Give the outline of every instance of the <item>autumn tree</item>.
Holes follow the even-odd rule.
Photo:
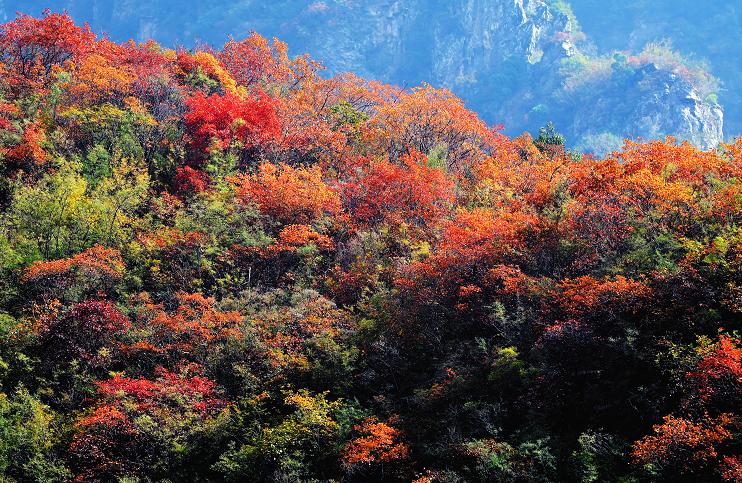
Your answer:
[[[215,94],[207,96],[199,92],[187,100],[189,112],[183,117],[188,128],[196,160],[201,160],[213,152],[223,151],[233,148],[242,154],[245,162],[250,158],[244,158],[251,149],[261,149],[280,136],[280,127],[272,99],[261,93],[256,98],[248,97],[243,98],[235,94],[227,93],[223,95]]]
[[[319,167],[294,167],[285,164],[277,165],[270,163],[262,163],[255,174],[241,176],[234,178],[238,198],[244,203],[255,203],[261,212],[284,224],[304,224],[314,222],[325,214],[334,214],[340,212],[340,198],[337,192],[327,185],[324,181]]]
[[[175,297],[173,310],[166,310],[163,304],[154,304],[147,294],[142,294],[135,300],[139,305],[136,309],[133,325],[134,329],[129,342],[121,347],[132,360],[142,361],[143,365],[151,365],[155,362],[164,363],[185,359],[205,364],[210,348],[230,338],[239,338],[242,333],[242,315],[235,311],[221,311],[215,305],[215,300],[197,293],[193,294],[178,292]]]
[[[392,159],[397,159],[411,149],[429,155],[437,148],[443,149],[445,167],[452,169],[463,169],[487,152],[489,143],[494,133],[475,113],[466,109],[462,101],[445,89],[435,89],[428,85],[406,91],[384,87],[381,93],[382,101],[374,109],[374,114],[370,122],[371,128],[370,132],[371,142],[378,143],[379,147],[387,151]]]
[[[714,419],[706,418],[697,423],[680,417],[666,416],[663,424],[654,425],[654,434],[643,438],[634,444],[632,454],[634,461],[644,465],[650,473],[670,479],[688,479],[699,478],[703,479],[723,476],[716,471],[726,472],[728,468],[720,466],[719,448],[732,439],[734,430],[740,424],[730,414],[724,414]]]
[[[82,27],[77,26],[69,15],[51,12],[47,10],[41,19],[22,14],[14,20],[3,25],[0,34],[0,57],[5,65],[10,69],[7,75],[12,87],[16,89],[37,88],[42,89],[49,87],[43,84],[53,72],[54,67],[62,67],[66,62],[87,51],[95,41],[95,36],[86,25]]]
[[[577,154],[553,126],[512,139],[485,123],[451,92],[427,85],[403,89],[347,73],[321,76],[322,65],[305,55],[292,57],[286,43],[252,34],[218,48],[201,45],[171,49],[150,40],[118,43],[75,24],[68,15],[45,12],[40,18],[21,15],[0,27],[0,480],[27,481],[493,481],[742,481],[740,450],[742,266],[742,139],[706,151],[673,139],[629,141],[606,156]],[[300,18],[340,13],[348,2],[319,2],[296,10]],[[638,61],[616,57],[621,69]]]
[[[47,298],[65,298],[78,299],[84,296],[109,291],[122,279],[125,272],[125,265],[120,253],[116,250],[97,245],[70,258],[46,261],[37,261],[27,268],[21,280],[30,285],[30,288],[37,290]]]
[[[59,362],[77,360],[83,363],[97,366],[107,361],[114,351],[118,351],[116,339],[129,329],[131,325],[128,319],[112,302],[104,300],[88,300],[76,304],[63,314],[52,320],[42,320],[37,332],[48,358]]]
[[[363,472],[363,469],[378,466],[398,464],[407,459],[409,450],[403,441],[400,431],[393,426],[369,417],[354,429],[360,434],[345,447],[343,457],[344,465],[352,472]],[[383,468],[380,473],[383,475]]]
[[[214,383],[199,373],[199,367],[185,365],[178,374],[159,367],[155,379],[131,378],[118,375],[98,383],[96,402],[92,410],[75,423],[75,435],[70,446],[79,479],[135,477],[151,473],[155,467],[165,474],[170,471],[179,472],[183,469],[170,465],[175,461],[167,457],[187,450],[197,441],[196,436],[201,428],[214,421],[229,404],[220,398]]]
[[[386,222],[394,224],[409,223],[424,225],[433,224],[443,216],[455,199],[453,185],[442,170],[428,166],[428,159],[417,151],[402,156],[400,165],[386,161],[370,162],[364,167],[359,179],[348,182],[343,190],[343,202],[347,210],[351,212],[356,223],[362,226]]]

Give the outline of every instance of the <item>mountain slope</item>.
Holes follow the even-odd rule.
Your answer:
[[[402,89],[350,74],[323,78],[310,58],[288,56],[286,45],[255,34],[217,49],[169,50],[152,41],[115,43],[75,24],[69,15],[47,13],[39,18],[22,16],[0,27],[0,482],[345,482],[349,483],[576,482],[742,482],[739,433],[742,423],[742,140],[708,151],[668,140],[631,143],[605,157],[581,156],[565,148],[565,138],[551,129],[513,139],[495,131],[447,90],[424,86]],[[535,70],[561,59],[581,59],[579,41],[544,41],[538,26],[571,22],[536,3],[501,5],[499,24],[481,23],[481,30],[525,42],[505,44]],[[607,85],[655,80],[668,85],[667,98],[683,96],[698,73],[671,70],[673,57],[658,47],[637,58],[612,58]],[[626,100],[624,108],[648,119],[662,110],[661,96],[645,115]],[[459,21],[474,32],[478,20],[465,14]],[[566,85],[584,99],[584,82]],[[581,116],[599,116],[603,110],[593,104]],[[362,34],[386,25],[381,19]]]
[[[243,0],[227,2],[159,0],[142,4],[126,0],[67,0],[58,6],[66,8],[79,20],[90,20],[94,30],[108,32],[116,39],[157,37],[163,44],[189,46],[198,40],[219,46],[226,40],[225,31],[242,38],[251,30],[285,39],[295,52],[307,52],[326,63],[330,72],[352,71],[368,77],[405,86],[427,82],[452,89],[488,121],[503,124],[507,133],[535,132],[550,119],[580,148],[602,151],[614,148],[626,137],[656,138],[672,134],[705,148],[716,146],[723,138],[724,113],[716,101],[717,85],[704,70],[692,68],[668,49],[654,48],[642,55],[598,55],[592,43],[588,43],[568,5],[561,1],[527,0],[432,0],[314,1],[280,0],[270,3]],[[44,1],[17,2],[6,0],[1,6],[7,18],[16,10],[39,13]],[[582,8],[590,13],[602,10],[595,4]],[[601,45],[600,32],[596,33],[596,44]]]

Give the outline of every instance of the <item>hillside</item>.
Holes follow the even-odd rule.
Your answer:
[[[627,143],[615,153],[597,158],[566,150],[567,140],[551,126],[512,139],[483,121],[450,91],[425,85],[404,89],[353,75],[322,76],[312,58],[290,56],[288,45],[253,34],[215,49],[171,50],[154,41],[117,43],[96,35],[64,14],[48,13],[41,17],[20,16],[0,26],[0,480],[10,482],[224,482],[644,482],[740,482],[742,379],[742,139],[707,151],[669,139]],[[551,53],[529,50],[543,61]]]
[[[696,67],[665,47],[634,42],[629,46],[600,38],[604,35],[615,40],[622,27],[608,28],[600,24],[587,36],[579,28],[579,22],[565,2],[538,0],[455,1],[379,0],[361,2],[280,0],[268,3],[243,0],[226,2],[157,0],[143,5],[123,0],[68,0],[54,4],[56,8],[66,7],[77,19],[90,21],[95,30],[107,32],[120,41],[157,37],[164,46],[191,46],[199,40],[219,48],[230,34],[245,37],[251,30],[288,41],[294,55],[307,52],[327,65],[330,74],[347,71],[404,87],[426,82],[451,89],[488,122],[505,125],[505,132],[513,136],[525,131],[534,132],[551,120],[566,134],[572,147],[602,152],[618,147],[624,138],[654,139],[673,134],[702,148],[715,147],[723,138],[724,114],[716,99],[725,92],[733,92],[737,78],[730,78],[721,94],[716,80],[703,68]],[[39,0],[17,2],[6,0],[1,10],[10,18],[16,10],[37,15],[46,4]],[[597,4],[583,5],[580,12],[593,21],[604,9]],[[610,19],[624,19],[613,7]]]
[[[571,4],[583,27],[595,44],[603,51],[630,49],[634,51],[641,50],[647,43],[669,40],[676,49],[686,56],[708,64],[715,75],[721,79],[722,87],[719,92],[719,101],[725,108],[725,131],[731,136],[738,136],[742,131],[742,68],[734,52],[742,43],[742,5],[733,1],[700,2],[691,0],[633,0],[626,2],[605,2],[597,0],[570,0]]]

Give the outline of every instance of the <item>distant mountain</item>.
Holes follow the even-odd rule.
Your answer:
[[[725,107],[725,131],[729,139],[742,135],[742,65],[739,51],[742,44],[742,2],[731,0],[627,0],[620,2],[607,2],[603,0],[569,0],[583,28],[598,47],[603,51],[619,49],[641,50],[647,43],[665,39],[671,41],[674,48],[691,58],[707,62],[714,74],[721,79],[722,85],[719,94],[719,102]]]
[[[399,85],[415,85],[424,81],[451,88],[488,121],[505,125],[507,134],[534,131],[551,119],[576,147],[601,152],[614,148],[625,137],[654,138],[672,134],[706,148],[722,142],[724,117],[719,101],[729,109],[733,133],[742,133],[742,110],[733,86],[742,84],[731,53],[735,52],[734,41],[711,35],[714,29],[703,21],[701,30],[691,21],[692,13],[681,14],[678,2],[633,0],[609,5],[599,0],[574,0],[576,16],[568,3],[558,0],[337,0],[315,1],[277,0],[273,1],[155,0],[143,3],[132,0],[70,0],[53,2],[0,0],[0,13],[11,19],[16,10],[38,15],[46,5],[56,10],[67,9],[78,21],[88,21],[96,32],[106,32],[115,40],[156,38],[165,44],[190,46],[199,42],[222,45],[225,31],[242,38],[251,30],[287,40],[293,53],[307,52],[327,65],[329,72],[349,71]],[[686,39],[675,43],[685,53],[697,53],[712,60],[712,67],[721,66],[725,90],[703,67],[695,66],[661,43],[644,44],[663,37]],[[696,12],[696,19],[715,19],[719,25],[738,25],[738,9],[731,0],[720,2],[717,15]],[[699,2],[681,0],[689,8]],[[681,22],[671,21],[680,15]]]

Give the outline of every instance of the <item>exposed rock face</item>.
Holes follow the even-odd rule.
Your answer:
[[[489,122],[505,124],[507,133],[534,132],[550,119],[578,146],[604,152],[625,137],[654,138],[671,134],[703,147],[715,147],[723,138],[723,111],[713,98],[699,93],[693,83],[665,66],[611,64],[611,59],[595,62],[568,10],[553,7],[545,0],[276,0],[270,3],[257,0],[234,0],[226,3],[213,0],[154,0],[145,5],[131,0],[69,0],[62,5],[80,20],[92,20],[94,28],[122,37],[121,29],[138,40],[153,36],[165,44],[192,43],[195,37],[218,45],[226,39],[208,37],[210,32],[230,32],[240,37],[252,30],[286,39],[294,52],[308,52],[325,63],[331,72],[347,71],[408,87],[423,82],[452,89]],[[0,5],[5,14],[20,9],[37,13],[28,2],[5,0]],[[583,76],[594,75],[586,82],[573,82]],[[603,70],[595,76],[593,64],[599,64]]]
[[[537,64],[545,60],[545,53],[550,53],[546,60],[572,55],[574,47],[569,39],[562,43],[554,42],[553,35],[557,32],[571,32],[570,20],[561,15],[556,15],[540,0],[515,0],[494,2],[483,0],[470,0],[450,3],[445,17],[434,28],[434,53],[433,78],[439,83],[465,87],[476,82],[483,74],[499,68],[505,59],[516,56],[531,64]]]
[[[598,90],[591,96],[586,94],[583,103],[575,108],[570,132],[580,137],[587,148],[600,148],[589,140],[604,133],[624,133],[624,137],[652,139],[673,135],[705,149],[714,148],[723,141],[723,111],[718,104],[701,99],[693,85],[675,73],[660,69],[651,64],[638,70],[623,83],[623,88],[618,90],[614,87],[606,90]],[[598,151],[604,151],[613,147],[621,139],[616,139]]]
[[[706,102],[700,98],[694,87],[673,73],[652,69],[644,75],[649,82],[649,89],[640,96],[640,100],[644,100],[634,123],[638,128],[638,134],[646,133],[649,138],[675,133],[699,146],[706,148],[713,148],[723,141],[723,113],[720,107],[713,103]]]
[[[714,74],[723,82],[724,88],[717,93],[720,101],[724,106],[724,131],[727,136],[735,137],[742,135],[742,64],[739,60],[739,47],[742,43],[742,2],[735,0],[700,1],[696,0],[626,0],[619,2],[608,2],[604,0],[569,0],[584,29],[594,43],[602,50],[607,51],[616,49],[640,51],[646,43],[662,39],[670,39],[674,48],[684,54],[711,64]]]

